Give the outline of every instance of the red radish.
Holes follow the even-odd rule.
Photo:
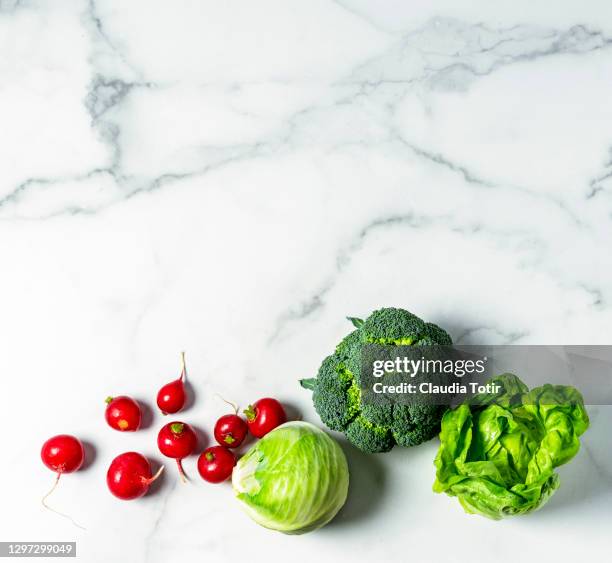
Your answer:
[[[133,398],[126,396],[119,396],[117,397],[107,397],[106,401],[107,405],[105,412],[105,417],[108,424],[113,428],[120,431],[136,431],[140,426],[142,416],[140,406]]]
[[[75,437],[71,435],[63,434],[52,437],[43,444],[41,451],[41,458],[44,464],[50,469],[58,474],[58,479],[60,474],[67,473],[71,473],[78,470],[82,465],[84,461],[84,449],[82,443]]]
[[[213,446],[206,449],[200,456],[198,460],[198,471],[203,479],[211,483],[219,483],[228,479],[232,473],[233,468],[236,463],[236,459],[233,453],[224,447],[220,446]]]
[[[270,398],[264,398],[257,401],[244,410],[247,420],[248,428],[252,435],[258,438],[262,437],[275,428],[287,421],[287,416],[282,406],[276,399]]]
[[[230,448],[235,448],[241,445],[248,431],[248,426],[244,419],[243,419],[236,414],[230,414],[220,417],[217,421],[214,428],[214,434],[215,438],[220,445]]]
[[[150,486],[162,473],[164,466],[161,466],[155,475],[152,475],[151,467],[149,461],[139,453],[135,452],[126,452],[114,458],[109,467],[107,474],[107,484],[112,494],[118,498],[124,500],[130,500],[138,498],[146,494]]]
[[[41,458],[43,462],[48,468],[57,473],[57,476],[54,484],[50,491],[43,497],[42,502],[44,507],[70,520],[78,527],[83,528],[74,521],[71,517],[56,510],[47,505],[46,500],[56,488],[62,474],[74,472],[81,468],[84,461],[84,449],[82,444],[79,439],[71,435],[61,434],[48,439],[43,445],[41,451]]]
[[[181,460],[191,454],[195,449],[197,445],[197,437],[193,429],[188,424],[181,422],[171,422],[162,427],[159,432],[157,442],[160,452],[167,457],[176,459],[179,472],[182,480],[186,482],[185,474],[182,465]]]
[[[185,399],[184,378],[186,373],[185,358],[184,351],[181,355],[181,373],[179,378],[163,386],[159,391],[157,395],[157,404],[163,414],[173,414],[179,411],[184,407]]]

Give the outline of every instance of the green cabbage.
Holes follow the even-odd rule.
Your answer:
[[[542,506],[559,486],[559,478],[554,469],[572,459],[580,447],[579,437],[590,425],[580,392],[573,387],[547,384],[530,391],[519,378],[511,374],[505,374],[490,380],[501,387],[498,393],[491,395],[480,395],[455,409],[447,411],[442,420],[440,437],[441,443],[435,462],[436,469],[435,492],[445,492],[451,496],[457,496],[465,511],[496,519],[530,512]]]
[[[290,534],[301,534],[320,528],[329,522],[345,503],[348,491],[349,475],[346,458],[340,446],[327,434],[310,423],[296,421],[283,424],[269,433],[255,444],[238,462],[233,471],[232,482],[236,496],[242,503],[243,507],[253,520],[264,527]]]

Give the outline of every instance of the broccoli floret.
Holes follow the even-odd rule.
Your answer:
[[[313,389],[313,403],[323,422],[332,430],[342,431],[360,412],[361,396],[361,391],[356,383],[354,375],[348,368],[346,364],[350,349],[359,342],[357,331],[353,331],[339,343],[335,353],[325,358],[320,368],[316,379],[302,381],[302,386]]]
[[[409,405],[399,404],[394,405],[394,418],[391,428],[392,435],[398,445],[408,447],[420,444],[431,439],[439,433],[441,419],[446,409],[444,406],[424,404],[411,404]]]
[[[374,343],[384,345],[390,344],[401,345],[410,345],[419,340],[421,334],[425,331],[426,325],[420,318],[409,312],[402,309],[394,308],[384,308],[374,312],[366,319],[361,328],[361,334],[362,342],[369,343]]]
[[[347,426],[345,433],[348,440],[354,445],[361,450],[368,453],[379,453],[386,452],[392,449],[394,445],[394,440],[389,429],[384,427],[378,426],[371,423],[362,416],[359,416]]]
[[[394,404],[381,404],[378,400],[376,404],[364,403],[361,404],[361,416],[371,423],[378,426],[391,427],[394,419]]]
[[[343,360],[347,360],[351,355],[353,350],[359,343],[359,330],[355,330],[350,333],[340,342],[336,348],[336,354]]]
[[[336,355],[326,357],[318,373],[317,383],[313,388],[313,401],[315,408],[320,415],[323,423],[333,430],[342,431],[351,419],[350,412],[347,389],[350,384],[343,381],[343,377],[338,368],[339,361]]]
[[[416,445],[432,438],[439,430],[441,418],[445,408],[435,405],[418,404],[414,405],[404,405],[385,401],[383,397],[378,404],[366,404],[362,402],[360,383],[361,361],[361,347],[368,344],[397,345],[452,345],[451,337],[442,329],[433,323],[426,323],[408,311],[396,308],[384,308],[374,312],[364,321],[354,318],[349,318],[356,328],[339,343],[334,354],[324,359],[316,378],[301,381],[302,386],[313,390],[313,403],[322,420],[330,429],[344,432],[350,442],[362,450],[371,453],[388,451],[396,444],[407,446]]]
[[[445,330],[432,323],[426,323],[423,332],[420,334],[419,339],[415,344],[420,346],[427,345],[437,345],[448,346],[452,345],[452,339]]]

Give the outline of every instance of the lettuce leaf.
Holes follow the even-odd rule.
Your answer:
[[[553,469],[573,459],[580,447],[579,437],[590,426],[581,393],[573,387],[547,384],[530,391],[518,377],[512,374],[505,374],[491,379],[502,388],[498,393],[478,395],[455,409],[447,411],[442,420],[440,437],[441,445],[435,460],[436,478],[433,488],[435,492],[456,496],[466,512],[497,519],[512,515],[528,513],[541,507],[559,486],[559,478]]]

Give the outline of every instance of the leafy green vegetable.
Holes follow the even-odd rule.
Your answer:
[[[324,526],[333,518],[345,503],[348,491],[349,475],[346,458],[340,446],[326,433],[309,423],[295,421],[281,425],[259,440],[238,462],[233,471],[232,482],[236,495],[251,518],[264,527],[290,534],[301,534]]]
[[[496,519],[512,515],[527,513],[541,507],[559,486],[559,478],[554,469],[572,459],[580,447],[579,437],[590,425],[580,392],[573,387],[547,384],[529,391],[523,382],[513,374],[505,374],[490,380],[500,385],[501,390],[493,395],[479,395],[455,409],[447,411],[443,417],[440,436],[441,444],[435,461],[436,479],[433,487],[435,492],[445,492],[451,496],[457,496],[465,511]]]
[[[452,345],[451,337],[435,324],[427,323],[408,311],[397,308],[384,308],[373,312],[366,320],[349,317],[356,329],[344,338],[336,348],[335,353],[324,359],[316,378],[301,380],[302,386],[313,391],[313,403],[323,423],[333,430],[344,432],[351,443],[363,451],[370,453],[390,451],[395,445],[408,446],[417,445],[432,438],[439,431],[441,417],[446,407],[429,404],[405,404],[369,405],[363,403],[361,399],[360,376],[362,347],[369,344],[406,346],[413,345]]]

